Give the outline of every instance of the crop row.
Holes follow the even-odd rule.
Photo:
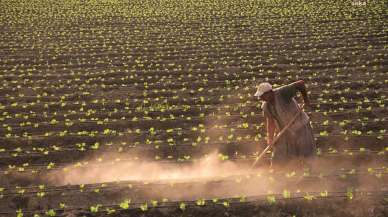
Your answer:
[[[283,78],[287,80],[293,80],[302,78],[307,80],[315,86],[317,82],[327,81],[329,86],[337,86],[342,83],[355,86],[365,84],[371,85],[386,82],[383,80],[375,80],[380,78],[384,79],[384,72],[367,72],[360,74],[345,72],[338,68],[333,72],[328,73],[320,70],[304,72],[302,71],[288,70],[285,72],[274,72],[270,69],[266,73],[259,65],[256,69],[248,67],[230,67],[220,68],[213,72],[202,70],[194,75],[193,72],[186,72],[180,71],[169,72],[169,75],[165,75],[159,71],[150,71],[149,75],[146,70],[141,73],[131,72],[127,69],[119,70],[112,69],[106,72],[104,70],[99,73],[84,73],[90,75],[86,77],[78,75],[73,79],[59,79],[55,77],[36,80],[32,83],[29,79],[16,79],[6,78],[6,74],[2,76],[6,82],[3,84],[2,91],[22,89],[21,84],[27,85],[32,84],[30,88],[34,90],[44,90],[52,92],[56,86],[55,92],[59,93],[64,90],[73,89],[78,92],[86,91],[97,87],[103,90],[108,89],[113,85],[116,89],[119,87],[123,88],[129,86],[133,87],[128,89],[136,92],[147,91],[152,91],[158,88],[169,88],[176,89],[185,87],[190,89],[199,88],[205,85],[209,88],[220,87],[226,88],[259,81],[266,80],[275,83],[282,83],[286,82]],[[354,76],[361,79],[366,78],[363,82],[355,80]],[[335,79],[345,79],[343,82],[335,81]],[[376,77],[372,80],[370,76]],[[384,69],[381,65],[379,68]],[[83,69],[80,73],[87,69]],[[360,66],[360,69],[364,67]]]
[[[240,75],[233,79],[229,80],[219,80],[211,81],[212,78],[205,76],[201,79],[191,81],[181,82],[173,81],[172,76],[162,79],[154,83],[145,81],[134,82],[133,84],[128,84],[120,79],[114,79],[104,80],[91,84],[76,82],[79,85],[70,85],[65,82],[54,86],[51,85],[31,87],[31,90],[38,90],[43,93],[37,95],[44,96],[49,96],[54,97],[60,95],[63,99],[66,94],[72,94],[76,93],[85,95],[86,98],[93,93],[103,95],[102,92],[108,95],[110,90],[119,90],[119,96],[124,96],[137,98],[142,95],[143,99],[149,95],[162,97],[164,95],[178,94],[181,93],[185,95],[189,94],[201,95],[208,91],[209,93],[219,90],[223,90],[229,92],[235,91],[248,93],[253,91],[252,87],[254,83],[266,80],[277,85],[303,78],[316,94],[315,88],[323,81],[327,82],[324,91],[327,91],[333,87],[339,87],[341,84],[345,86],[345,92],[338,90],[333,93],[348,93],[351,87],[360,90],[363,85],[366,91],[369,88],[384,88],[385,79],[384,74],[376,74],[374,79],[369,79],[362,82],[349,81],[339,82],[331,81],[336,78],[333,76],[329,77],[322,76],[322,79],[315,78],[313,73],[307,76],[286,77],[286,81],[279,83],[280,77],[269,78],[264,76],[256,78],[252,75],[242,79]],[[13,94],[17,93],[18,90],[22,91],[19,95],[23,96],[23,89],[20,84],[13,87],[8,87],[3,89],[4,95],[8,95],[11,99],[16,96],[9,95],[10,91],[14,91]],[[128,78],[123,77],[123,80],[129,80],[129,75]],[[244,89],[241,85],[245,85]],[[362,80],[364,77],[360,77]]]
[[[368,191],[348,189],[347,191],[340,191],[332,192],[328,191],[316,192],[318,191],[292,192],[286,190],[282,193],[270,193],[266,195],[254,196],[238,196],[227,198],[215,198],[211,199],[202,198],[191,200],[177,201],[164,198],[160,200],[146,200],[142,202],[134,202],[130,199],[126,199],[120,202],[107,204],[98,203],[88,206],[75,205],[71,206],[61,202],[55,207],[32,209],[20,209],[16,210],[17,216],[28,216],[39,217],[40,215],[49,216],[57,216],[68,212],[92,215],[107,216],[111,216],[117,214],[126,214],[130,213],[134,216],[155,213],[159,216],[161,212],[156,210],[165,209],[164,213],[168,210],[180,213],[190,213],[190,210],[198,208],[207,209],[204,207],[215,209],[226,212],[237,207],[242,207],[251,208],[259,203],[269,206],[273,206],[280,203],[295,201],[307,201],[310,205],[313,200],[321,200],[325,202],[341,199],[342,204],[345,201],[372,199],[379,201],[388,195],[387,191]],[[0,214],[7,215],[15,214],[15,211],[2,211]]]
[[[218,143],[233,142],[260,142],[264,139],[263,130],[263,124],[257,125],[246,122],[229,126],[225,124],[215,124],[210,128],[201,123],[188,125],[188,123],[172,121],[171,124],[188,126],[188,128],[178,127],[160,128],[151,123],[149,128],[145,124],[140,125],[136,128],[128,128],[127,123],[123,123],[121,127],[117,122],[113,125],[109,125],[101,130],[86,130],[70,131],[66,130],[57,132],[53,131],[48,131],[44,134],[27,135],[25,130],[21,136],[15,135],[8,133],[6,137],[2,137],[2,151],[19,147],[27,148],[28,146],[38,148],[42,146],[54,146],[62,147],[67,143],[66,147],[74,145],[81,150],[87,149],[86,144],[79,147],[75,144],[76,141],[81,143],[85,142],[92,147],[95,141],[102,140],[109,144],[116,137],[118,141],[126,139],[129,143],[125,145],[136,147],[143,144],[154,148],[177,146],[193,146]],[[372,143],[376,144],[384,142],[386,133],[385,129],[386,121],[374,123],[374,121],[367,122],[363,121],[361,125],[352,126],[352,121],[344,121],[338,122],[334,125],[327,120],[323,122],[329,126],[324,125],[320,128],[314,129],[316,136],[319,140],[325,141],[325,138],[338,137],[348,140],[352,137],[367,137],[373,141],[373,139],[378,139]]]
[[[190,80],[194,79],[192,73],[200,74],[205,78],[209,78],[214,77],[215,80],[228,80],[249,77],[258,79],[268,77],[273,79],[276,75],[289,76],[296,76],[307,77],[312,72],[332,70],[336,71],[330,76],[341,77],[347,74],[340,73],[356,67],[360,70],[371,73],[374,71],[384,69],[381,65],[386,63],[386,54],[384,54],[384,49],[374,51],[379,53],[372,54],[372,51],[367,54],[357,54],[361,51],[348,51],[347,53],[333,54],[325,52],[332,57],[324,57],[321,51],[319,55],[314,54],[300,55],[296,52],[293,56],[286,55],[279,57],[273,55],[268,57],[250,55],[253,52],[237,51],[234,55],[232,51],[221,54],[227,57],[209,57],[209,54],[203,53],[202,57],[197,54],[193,54],[184,58],[179,52],[171,56],[171,60],[164,60],[160,58],[153,60],[146,56],[142,57],[122,57],[115,60],[121,62],[117,66],[112,60],[107,57],[102,58],[98,57],[95,59],[91,56],[86,56],[79,59],[78,63],[72,63],[75,59],[69,62],[58,64],[51,63],[47,64],[48,59],[43,63],[37,63],[33,65],[25,65],[25,63],[8,63],[13,66],[3,66],[1,70],[8,73],[1,76],[7,81],[7,86],[17,84],[23,81],[28,84],[32,81],[36,81],[42,83],[47,79],[54,81],[61,78],[66,79],[71,79],[78,82],[94,79],[102,79],[107,80],[111,77],[118,82],[122,82],[121,78],[126,78],[126,82],[135,83],[140,83],[142,78],[150,79],[150,83],[156,82],[160,79],[170,76],[179,76],[181,79],[186,78]],[[350,62],[346,56],[353,54],[358,56],[353,58]],[[23,62],[22,57],[17,60]],[[61,74],[53,73],[53,70],[60,73]],[[301,68],[301,71],[296,69]]]
[[[74,131],[66,126],[63,131],[39,130],[38,133],[22,130],[19,135],[11,131],[6,133],[5,136],[0,138],[4,140],[30,140],[30,142],[34,140],[42,141],[50,138],[81,137],[99,138],[99,139],[119,136],[117,137],[130,139],[135,145],[145,141],[148,144],[154,144],[166,143],[170,145],[177,145],[178,141],[188,143],[192,142],[193,145],[197,144],[195,141],[199,142],[206,139],[206,143],[220,142],[224,141],[245,140],[249,141],[253,139],[256,141],[262,137],[262,132],[263,128],[258,125],[254,128],[248,128],[249,124],[245,122],[233,127],[224,126],[208,128],[200,127],[192,126],[191,129],[175,128],[170,128],[156,132],[154,127],[141,131],[141,128],[132,129],[128,128],[126,124],[121,124],[114,123],[115,128],[105,128],[88,124],[88,129],[80,129],[76,127]],[[379,139],[382,139],[386,132],[386,120],[375,123],[373,122],[361,124],[357,126],[337,126],[327,127],[325,126],[317,128],[316,134],[322,136],[345,135],[355,135],[353,136],[368,135],[375,136]],[[346,125],[346,122],[341,122]]]
[[[312,172],[307,170],[301,171],[275,171],[272,169],[268,169],[268,171],[251,171],[251,173],[230,175],[229,176],[201,178],[181,179],[141,180],[117,180],[113,182],[105,182],[90,184],[74,184],[63,186],[52,186],[43,184],[23,186],[9,186],[0,188],[1,198],[18,194],[23,195],[33,195],[39,191],[42,192],[49,193],[60,192],[65,190],[69,193],[86,192],[92,192],[99,188],[103,188],[104,191],[114,190],[122,188],[143,189],[159,186],[174,187],[184,186],[188,184],[199,185],[206,184],[210,185],[221,182],[243,183],[245,182],[259,179],[270,183],[279,182],[291,182],[300,181],[301,178],[313,181],[328,181],[331,179],[341,179],[345,180],[352,177],[371,176],[371,177],[383,180],[387,178],[388,170],[384,165],[380,167],[352,168],[343,168],[335,170],[325,171],[316,171]],[[80,164],[77,165],[60,168],[64,172],[72,172],[72,170],[83,170],[91,169],[102,165],[84,165]],[[112,163],[111,166],[116,163]]]
[[[267,18],[276,17],[289,17],[302,16],[311,19],[327,19],[344,18],[349,19],[360,16],[381,16],[384,11],[384,5],[383,1],[374,1],[369,3],[368,7],[359,7],[352,4],[352,1],[343,1],[337,4],[333,4],[329,1],[325,0],[320,0],[305,4],[300,1],[270,1],[262,2],[228,1],[219,2],[203,1],[199,2],[187,1],[173,1],[157,4],[153,1],[133,2],[130,3],[119,1],[104,3],[93,1],[86,3],[75,1],[54,3],[50,1],[41,0],[32,2],[28,1],[10,1],[2,2],[1,5],[5,12],[0,17],[0,23],[7,26],[22,26],[26,24],[34,24],[34,26],[53,26],[65,23],[66,25],[84,22],[105,23],[119,17],[124,20],[129,20],[133,18],[141,18],[147,20],[156,20],[160,21],[169,20],[196,20],[211,17],[229,17],[242,16]]]
[[[83,119],[82,116],[70,115],[69,114],[62,117],[57,113],[57,117],[51,117],[51,121],[40,120],[43,118],[36,115],[30,115],[26,117],[30,120],[26,122],[20,115],[15,115],[20,121],[14,120],[9,124],[3,123],[3,128],[0,132],[10,137],[9,133],[16,135],[23,133],[34,135],[36,133],[44,134],[44,132],[52,132],[49,134],[57,134],[61,131],[65,130],[69,133],[84,130],[93,130],[102,131],[106,129],[114,129],[118,130],[129,129],[133,129],[138,134],[146,134],[150,133],[148,127],[154,121],[161,121],[166,123],[153,126],[153,135],[172,131],[184,133],[197,126],[199,119],[210,123],[205,123],[207,127],[199,126],[201,128],[205,128],[203,131],[211,129],[221,129],[226,127],[236,129],[260,130],[263,126],[264,119],[260,112],[255,112],[235,110],[220,110],[222,109],[211,112],[198,112],[186,113],[186,111],[182,113],[174,113],[177,112],[171,109],[169,114],[152,113],[144,114],[142,118],[134,118],[140,116],[126,114],[120,111],[116,112],[107,112],[105,109],[100,116],[89,116]],[[367,113],[363,113],[364,107],[356,107],[360,116],[355,116],[350,119],[345,119],[346,114],[339,114],[323,112],[314,112],[310,114],[314,128],[319,132],[325,130],[330,131],[359,129],[363,131],[374,130],[378,129],[379,124],[386,126],[386,117],[378,118],[386,112],[385,108],[375,109],[365,109],[365,111],[372,111],[377,117],[372,117]],[[183,128],[171,127],[176,124],[176,121],[180,121],[185,124]],[[211,124],[212,121],[221,121],[226,123],[221,127],[216,124]],[[332,117],[341,115],[343,119],[339,121]],[[103,115],[110,116],[106,119],[100,119]],[[349,114],[350,110],[343,110]],[[147,120],[152,122],[147,124]],[[199,114],[200,119],[196,114]],[[50,117],[45,117],[49,120]],[[121,114],[123,116],[116,116]]]
[[[159,129],[155,127],[146,128],[140,127],[130,129],[125,121],[106,123],[105,125],[95,125],[97,122],[86,123],[82,123],[73,127],[66,126],[61,124],[51,124],[46,127],[43,126],[35,130],[20,128],[9,128],[5,136],[0,138],[5,140],[22,139],[38,140],[51,137],[68,137],[86,136],[99,138],[102,136],[112,137],[117,136],[128,137],[134,143],[144,142],[148,144],[157,143],[176,145],[176,141],[180,141],[182,138],[184,142],[205,139],[208,143],[219,142],[225,140],[249,140],[255,138],[255,142],[259,138],[263,137],[264,131],[263,123],[258,124],[246,122],[239,122],[236,124],[213,125],[205,127],[203,124],[189,126],[187,122],[183,122],[184,128],[175,128]],[[345,121],[333,123],[329,125],[330,121],[325,121],[322,125],[314,126],[314,130],[319,136],[348,135],[352,135],[356,136],[365,135],[375,136],[382,139],[386,132],[387,121],[383,119],[373,119],[370,121],[361,121],[355,124],[350,121]]]
[[[383,21],[382,17],[376,16],[360,16],[356,18],[346,19],[332,19],[320,20],[306,19],[306,17],[289,17],[269,19],[261,17],[250,17],[237,16],[233,17],[212,17],[198,21],[194,20],[183,22],[179,20],[165,21],[145,19],[138,19],[134,18],[130,20],[121,19],[118,17],[106,17],[105,21],[111,25],[105,25],[103,29],[97,29],[91,28],[99,22],[81,23],[69,25],[45,26],[48,31],[44,31],[40,28],[36,28],[36,31],[30,31],[22,26],[5,26],[3,37],[11,39],[10,35],[16,35],[16,39],[22,39],[28,35],[37,35],[42,36],[46,33],[48,37],[64,37],[68,38],[80,36],[93,38],[93,35],[99,36],[107,32],[120,37],[127,35],[132,37],[137,36],[136,39],[147,38],[156,36],[150,33],[160,33],[169,32],[170,34],[180,34],[184,37],[189,37],[196,33],[217,32],[221,33],[227,29],[244,31],[249,30],[258,32],[258,36],[273,36],[275,37],[281,33],[289,32],[294,33],[299,33],[307,27],[310,31],[306,33],[345,33],[346,31],[361,32],[367,26],[382,25]],[[291,23],[294,25],[285,25]],[[148,34],[139,34],[143,32]],[[209,29],[210,26],[214,28]]]
[[[240,160],[248,159],[257,154],[264,148],[265,140],[254,141],[241,141],[215,142],[211,144],[204,142],[198,142],[194,145],[189,143],[180,143],[176,145],[159,144],[147,145],[139,144],[128,144],[128,142],[83,142],[81,141],[74,144],[58,145],[45,145],[42,147],[35,146],[23,147],[18,147],[8,151],[2,148],[1,161],[2,167],[6,166],[10,170],[23,172],[36,165],[43,168],[52,169],[64,163],[72,163],[79,166],[80,160],[85,157],[91,154],[101,156],[105,153],[116,153],[117,158],[111,161],[123,162],[127,160],[140,161],[147,159],[151,161],[154,160],[161,162],[167,161],[171,163],[188,162],[198,159],[209,151],[217,149],[220,151],[219,157],[225,160],[242,159]],[[325,137],[317,137],[318,148],[317,155],[322,158],[352,161],[357,161],[357,163],[371,161],[386,160],[387,138],[386,134],[383,140],[379,140],[374,137],[361,136],[353,136],[345,137],[331,136],[329,140],[325,140]],[[98,161],[109,162],[108,158],[100,157]],[[330,143],[330,139],[338,143]]]
[[[221,61],[225,58],[238,60],[244,58],[244,60],[248,60],[253,57],[257,59],[271,58],[272,54],[277,54],[274,49],[287,50],[284,54],[286,59],[296,59],[298,64],[308,61],[303,57],[319,51],[332,52],[335,56],[329,56],[324,53],[320,53],[313,60],[322,62],[326,60],[333,62],[341,57],[338,56],[348,51],[352,55],[356,54],[360,55],[360,51],[366,48],[369,53],[374,55],[362,57],[370,59],[377,56],[384,55],[386,35],[381,35],[371,35],[365,38],[352,38],[345,42],[341,40],[337,42],[334,38],[325,42],[309,41],[308,39],[294,40],[288,43],[280,41],[274,46],[272,42],[267,43],[252,41],[238,43],[234,37],[233,42],[217,42],[206,44],[196,47],[188,45],[184,46],[173,45],[164,47],[147,47],[145,51],[136,51],[141,48],[123,43],[102,44],[102,42],[95,42],[91,48],[84,48],[78,52],[78,55],[72,55],[65,53],[59,53],[60,43],[54,48],[44,48],[44,53],[38,53],[38,56],[33,56],[33,50],[25,50],[32,55],[21,54],[17,53],[25,49],[14,46],[7,49],[4,48],[3,53],[8,57],[1,61],[3,67],[17,66],[41,65],[46,63],[59,64],[68,64],[68,67],[73,68],[85,61],[87,56],[89,62],[108,63],[114,61],[119,65],[131,65],[131,68],[138,69],[145,69],[144,63],[151,63],[157,66],[168,66],[172,61],[174,57],[179,55],[178,62],[189,62],[204,60],[208,59]],[[302,51],[306,51],[305,55],[295,55]],[[361,56],[354,56],[356,62]],[[77,50],[66,48],[73,53]],[[123,63],[117,63],[117,59]],[[107,45],[110,49],[106,50]]]
[[[47,171],[60,170],[67,171],[75,169],[105,166],[113,166],[117,164],[124,164],[127,162],[137,162],[140,164],[145,161],[146,155],[142,155],[142,158],[135,156],[128,158],[124,151],[118,151],[116,158],[105,157],[100,157],[95,160],[84,161],[74,160],[66,160],[66,162],[52,160],[49,156],[55,153],[57,156],[72,155],[73,159],[79,154],[83,155],[83,153],[74,149],[68,149],[59,149],[38,154],[38,152],[24,153],[18,151],[18,155],[13,157],[16,161],[7,160],[7,156],[2,155],[1,165],[2,164],[0,172],[5,175],[15,173],[27,173],[39,175],[41,173]],[[338,162],[343,161],[350,161],[355,160],[362,161],[386,162],[386,153],[388,150],[388,146],[379,151],[370,150],[366,148],[337,150],[337,149],[331,147],[326,150],[318,149],[316,155],[319,160],[329,160],[337,159]],[[178,156],[175,160],[173,156],[168,157],[165,159],[157,158],[149,159],[145,162],[152,162],[164,164],[172,164],[181,163],[190,164],[199,161],[202,157],[198,156],[194,157],[189,154],[186,155]],[[239,153],[237,152],[233,155],[227,155],[219,153],[218,158],[223,161],[228,160],[235,162],[253,163],[259,152],[249,154]],[[45,158],[46,163],[34,163],[31,159],[35,158]],[[264,161],[267,164],[269,160],[269,156],[265,156]],[[24,156],[25,161],[20,163]],[[149,156],[151,154],[147,152]]]
[[[332,69],[340,61],[344,61],[346,57],[337,56],[337,58],[332,60],[320,57],[304,57],[304,60],[292,57],[283,57],[283,60],[277,60],[276,57],[271,57],[253,60],[248,60],[251,57],[240,54],[237,58],[238,60],[220,58],[216,59],[202,60],[194,58],[190,58],[186,60],[177,61],[178,57],[172,56],[174,60],[164,63],[159,63],[152,60],[146,64],[142,63],[135,63],[143,66],[144,68],[137,70],[130,67],[131,63],[126,60],[122,60],[121,63],[126,66],[115,65],[110,66],[110,61],[106,62],[104,67],[98,66],[102,64],[97,63],[73,65],[65,64],[37,64],[33,66],[25,66],[24,68],[22,63],[19,67],[4,67],[3,71],[7,73],[0,76],[7,82],[2,87],[13,86],[21,82],[28,84],[32,81],[39,82],[36,84],[43,84],[47,83],[47,79],[56,83],[58,79],[64,79],[73,80],[76,82],[101,79],[102,81],[112,79],[110,82],[115,81],[120,82],[124,79],[132,83],[140,83],[147,79],[151,84],[160,81],[157,79],[165,79],[173,77],[181,78],[176,80],[181,83],[181,79],[187,79],[192,80],[196,77],[199,79],[212,78],[219,82],[221,81],[245,78],[257,79],[274,78],[278,76],[291,77],[295,76],[304,77],[318,73],[318,70],[308,69],[296,70],[301,66],[314,63],[320,65],[319,74],[325,77],[342,78],[349,78],[348,71],[352,70],[354,73],[354,67],[347,64],[347,66],[339,66]],[[360,59],[354,61],[356,69],[374,75],[378,75],[378,70],[381,71],[383,67],[370,62],[371,54],[360,54]],[[372,62],[384,61],[386,55],[377,53]],[[352,74],[358,76],[365,74]],[[325,73],[330,70],[330,74]],[[198,76],[194,76],[194,71]],[[275,63],[279,61],[284,63]],[[61,73],[53,73],[53,71]],[[225,55],[230,56],[230,53]],[[242,62],[242,64],[235,61]]]
[[[43,58],[40,62],[29,64],[24,61],[30,59],[19,57],[12,62],[11,59],[3,59],[9,61],[9,67],[4,62],[2,67],[7,73],[6,77],[14,78],[16,76],[21,78],[26,77],[29,73],[32,79],[32,72],[37,78],[52,74],[51,70],[55,69],[63,73],[63,78],[68,77],[70,73],[77,73],[84,68],[91,68],[88,73],[96,71],[92,67],[107,69],[107,72],[118,70],[125,71],[129,69],[133,72],[142,71],[144,75],[156,75],[161,73],[165,75],[176,74],[185,70],[189,73],[198,70],[212,74],[229,71],[227,67],[239,64],[239,68],[234,67],[234,70],[242,69],[239,71],[267,69],[276,69],[277,66],[287,67],[298,66],[305,70],[316,67],[311,63],[320,64],[319,69],[332,68],[337,65],[358,66],[380,66],[376,63],[384,63],[385,49],[387,48],[369,45],[364,47],[351,47],[345,46],[345,48],[336,47],[335,51],[323,49],[301,50],[282,54],[264,55],[267,53],[261,48],[257,48],[261,51],[251,47],[256,46],[250,43],[239,49],[223,48],[224,50],[213,51],[209,48],[205,48],[189,54],[184,54],[178,47],[172,48],[174,53],[159,57],[142,54],[137,55],[131,50],[125,51],[112,57],[108,54],[94,57],[90,55],[91,51],[86,55],[76,58],[64,55],[60,59],[64,63],[48,63],[53,60]],[[349,56],[352,56],[352,60],[347,63],[344,60],[348,61]],[[17,68],[19,73],[15,74]],[[76,76],[81,78],[84,76]]]
[[[386,63],[384,49],[380,49],[376,54],[361,54],[357,57],[351,58],[355,61],[350,61],[347,56],[352,53],[355,55],[361,51],[349,51],[346,53],[336,54],[330,54],[335,56],[330,58],[322,57],[322,54],[307,54],[305,58],[302,54],[294,53],[300,57],[295,57],[286,55],[281,57],[272,55],[267,57],[259,56],[254,56],[249,53],[244,53],[238,50],[236,55],[231,52],[222,54],[228,57],[209,57],[209,53],[202,54],[202,57],[197,54],[193,54],[184,59],[179,53],[172,55],[170,60],[164,60],[160,58],[153,60],[146,56],[131,60],[132,56],[115,59],[113,63],[108,57],[94,59],[87,56],[79,59],[75,59],[69,62],[57,64],[53,63],[47,64],[47,60],[43,60],[45,63],[38,63],[31,66],[25,64],[23,59],[17,60],[21,63],[9,63],[14,66],[3,66],[2,71],[7,72],[3,77],[8,80],[13,79],[15,83],[24,78],[26,83],[30,81],[28,77],[42,83],[39,78],[51,79],[60,78],[71,78],[84,80],[94,74],[106,79],[113,75],[114,80],[121,81],[115,77],[126,75],[129,83],[141,82],[141,76],[150,76],[151,81],[158,77],[177,75],[181,77],[188,76],[193,79],[191,74],[195,72],[204,76],[215,77],[216,81],[220,77],[228,78],[222,75],[237,72],[244,74],[255,72],[265,78],[275,71],[274,75],[287,75],[287,70],[294,70],[298,68],[306,72],[331,69],[335,70],[337,68],[343,71],[354,68],[367,72],[373,70],[375,71],[383,69],[381,65]],[[57,75],[53,76],[52,70],[62,73],[61,77]],[[263,75],[264,69],[270,74]],[[17,69],[19,74],[14,74]],[[100,77],[94,76],[96,80]],[[79,63],[71,63],[75,61]]]
[[[223,118],[227,120],[232,117],[237,116],[244,118],[253,117],[259,122],[262,118],[261,112],[258,108],[259,105],[249,100],[243,102],[237,97],[228,94],[226,98],[220,97],[217,98],[203,97],[196,98],[191,102],[178,103],[179,101],[172,99],[176,102],[171,103],[166,99],[150,103],[151,98],[140,101],[136,105],[126,100],[93,100],[91,103],[86,101],[76,101],[71,103],[65,102],[61,102],[14,104],[7,109],[2,111],[4,116],[1,120],[3,124],[3,130],[10,129],[18,129],[22,127],[31,128],[39,128],[49,126],[61,125],[61,122],[65,122],[67,127],[76,126],[76,124],[96,123],[99,125],[106,125],[112,122],[126,122],[128,126],[132,126],[134,122],[139,123],[151,123],[155,120],[167,121],[167,126],[169,120],[180,120],[190,122],[196,120],[219,119]],[[380,95],[380,99],[375,99],[371,100],[368,95],[374,97],[376,93],[360,92],[351,98],[360,98],[350,101],[343,97],[338,100],[319,98],[320,104],[312,103],[313,116],[330,117],[336,120],[335,116],[345,118],[350,110],[356,110],[355,117],[368,119],[379,118],[379,112],[382,116],[385,112],[384,106],[386,103],[385,94]],[[241,93],[240,98],[245,98]],[[96,114],[96,110],[102,111]],[[36,112],[41,110],[41,114]],[[18,109],[16,106],[22,106]]]
[[[162,128],[160,122],[157,127],[162,130],[172,124],[180,121],[186,125],[192,125],[199,121],[211,122],[214,121],[223,122],[230,127],[234,127],[238,123],[237,128],[256,130],[259,129],[262,124],[263,118],[261,112],[252,111],[253,106],[244,105],[240,107],[226,107],[207,111],[204,109],[199,111],[195,108],[191,109],[187,106],[184,110],[167,109],[162,112],[146,111],[120,110],[114,107],[112,111],[96,107],[87,110],[86,118],[81,114],[71,112],[67,113],[55,113],[50,117],[45,113],[42,115],[37,115],[33,113],[26,115],[20,114],[14,116],[18,118],[10,123],[3,123],[3,129],[0,131],[5,134],[6,138],[19,137],[17,134],[22,132],[28,136],[36,135],[36,131],[44,134],[45,131],[52,135],[57,134],[61,131],[66,130],[65,134],[72,133],[69,131],[86,130],[101,131],[107,129],[116,129],[120,131],[137,126],[136,133],[141,134],[148,130],[148,126],[152,127],[155,121],[164,122]],[[372,102],[366,103],[359,103],[348,106],[335,106],[331,109],[338,110],[346,114],[331,113],[332,110],[320,112],[313,112],[311,115],[319,130],[333,130],[333,127],[338,128],[351,130],[355,128],[366,130],[377,129],[372,121],[379,123],[385,126],[385,118],[378,118],[387,112],[384,108],[385,100],[380,103],[372,104]],[[352,118],[338,122],[334,117],[339,116],[345,117],[348,109],[355,109],[359,116],[358,120],[359,124],[352,123]],[[207,128],[214,128],[214,124],[210,125],[206,122]],[[11,118],[6,111],[6,118],[11,121]],[[103,111],[97,115],[95,111],[99,109]],[[327,119],[325,122],[320,124],[321,119]],[[321,110],[325,106],[319,105]],[[318,116],[320,120],[314,120]],[[80,111],[85,109],[81,106]],[[25,118],[30,120],[26,122]]]
[[[131,93],[126,91],[115,93],[106,92],[105,94],[101,93],[97,93],[91,94],[93,90],[83,92],[84,94],[80,100],[72,100],[73,96],[68,96],[68,101],[66,95],[58,96],[58,100],[43,101],[39,97],[33,98],[29,98],[27,102],[20,101],[15,102],[16,97],[10,97],[10,101],[2,99],[2,101],[0,109],[4,112],[20,113],[39,111],[43,110],[58,112],[67,108],[68,110],[75,109],[81,111],[91,109],[120,109],[131,110],[136,109],[145,110],[147,107],[151,109],[153,104],[160,104],[166,111],[166,104],[170,107],[186,105],[195,107],[199,105],[206,107],[206,105],[214,107],[214,104],[229,104],[242,103],[248,100],[250,104],[257,100],[253,98],[254,90],[248,87],[238,86],[223,88],[216,88],[206,89],[205,85],[201,85],[198,89],[189,89],[184,87],[179,90],[171,91],[163,91],[169,87],[164,87],[157,91],[153,90],[140,92],[140,89],[134,97]],[[355,87],[356,85],[345,86],[343,90],[329,91],[333,87],[328,87],[327,89],[315,90],[310,91],[310,98],[313,99],[313,104],[318,103],[324,107],[324,104],[334,104],[339,107],[353,104],[356,105],[369,104],[372,100],[384,107],[384,103],[386,95],[386,89],[382,83],[373,87]],[[108,88],[120,88],[115,85]],[[123,90],[131,86],[122,86]],[[351,86],[359,90],[352,91]],[[312,87],[319,84],[312,83]],[[47,91],[43,96],[48,96]],[[50,97],[55,97],[52,93]],[[317,104],[316,108],[321,107]],[[135,96],[140,94],[144,96]]]

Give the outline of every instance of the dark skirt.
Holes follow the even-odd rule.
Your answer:
[[[309,123],[299,128],[293,135],[290,131],[286,131],[275,145],[272,154],[272,160],[271,158],[273,164],[282,163],[298,158],[310,158],[316,154],[316,146],[311,125]]]

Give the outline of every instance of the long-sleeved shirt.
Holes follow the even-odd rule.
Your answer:
[[[296,100],[293,98],[296,96],[297,90],[295,86],[295,82],[290,84],[286,85],[273,89],[274,95],[274,105],[265,101],[262,105],[263,113],[264,117],[269,118],[273,118],[279,131],[293,119],[293,117],[302,109],[298,105]],[[295,133],[299,128],[305,125],[309,122],[309,118],[307,114],[302,110],[297,119],[291,124],[289,128],[291,132]]]

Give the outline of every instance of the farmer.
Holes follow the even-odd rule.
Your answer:
[[[278,141],[274,144],[272,154],[271,165],[283,165],[286,161],[287,163],[296,162],[300,166],[304,166],[307,159],[316,153],[316,147],[314,138],[308,115],[303,111],[298,113],[301,109],[294,98],[296,95],[297,91],[300,91],[304,101],[305,106],[310,106],[304,81],[301,80],[273,89],[271,84],[266,82],[257,85],[257,92],[253,95],[264,101],[262,105],[263,113],[266,122],[267,136],[267,143],[271,144],[274,138],[275,131],[279,132],[298,114],[297,118],[291,124],[285,132],[279,137]]]

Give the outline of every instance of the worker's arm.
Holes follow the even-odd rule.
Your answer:
[[[266,118],[266,122],[267,134],[267,144],[270,145],[272,143],[275,131],[275,124],[273,119],[271,118]]]
[[[294,83],[296,89],[301,92],[304,102],[305,106],[306,106],[310,107],[310,103],[306,89],[305,82],[303,80],[299,80]]]

